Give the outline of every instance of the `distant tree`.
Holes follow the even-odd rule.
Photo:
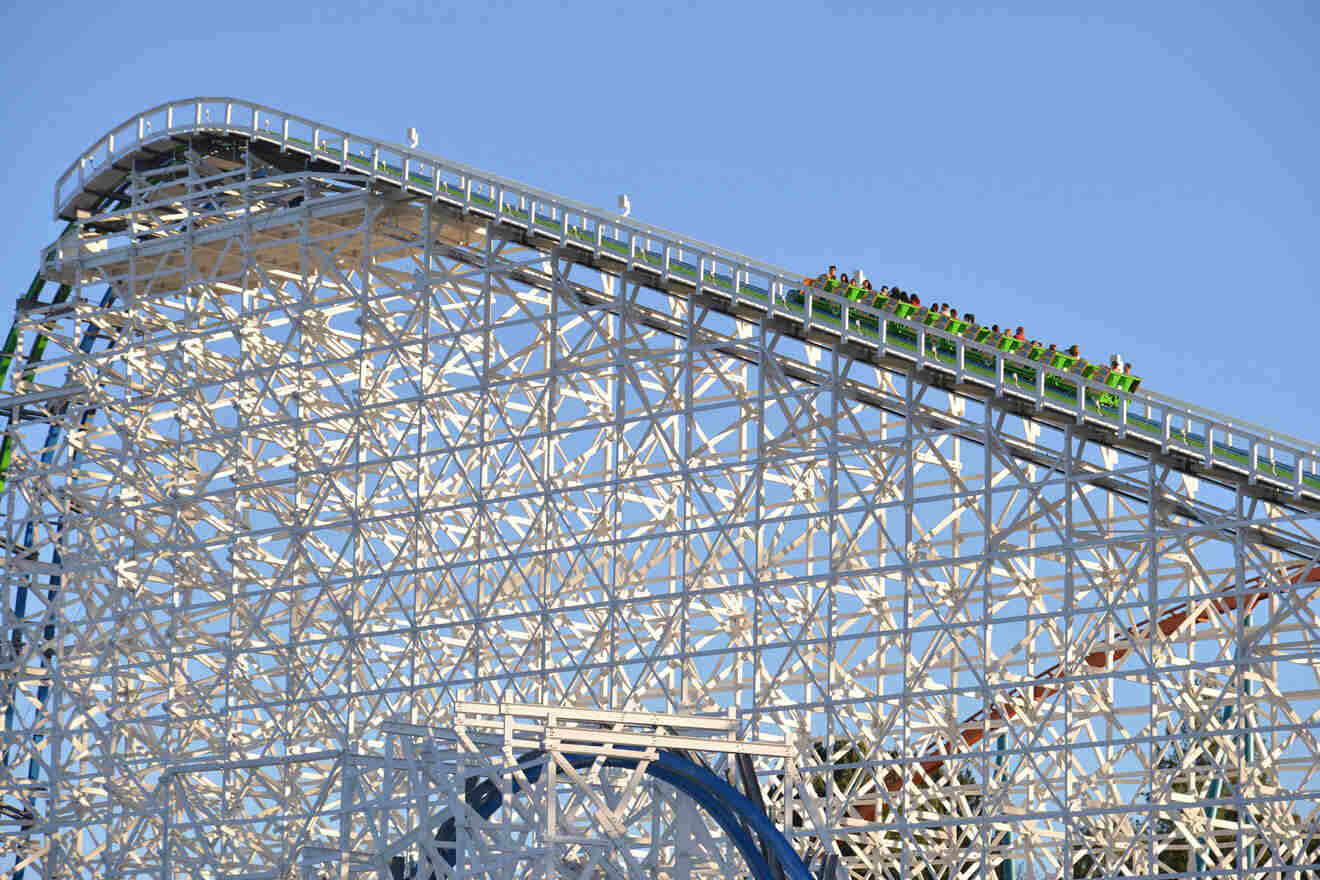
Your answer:
[[[893,825],[902,823],[904,816],[913,824],[963,818],[969,821],[919,827],[910,832],[906,871],[903,858],[904,838],[897,828],[834,835],[834,844],[852,880],[962,880],[980,876],[981,854],[979,830],[973,820],[980,814],[981,800],[977,778],[965,768],[952,777],[943,762],[923,772],[910,763],[888,763],[901,757],[893,750],[876,751],[863,741],[834,740],[832,750],[820,739],[813,743],[814,763],[834,769],[810,775],[809,787],[820,800],[845,805],[844,815],[870,824]],[[902,807],[903,797],[887,791],[884,781],[895,773],[906,774],[907,808]],[[782,777],[770,790],[771,802],[782,805]],[[794,812],[793,826],[804,827],[809,823],[803,809]],[[912,849],[917,851],[914,865]]]
[[[1124,817],[1110,827],[1083,829],[1085,844],[1077,849],[1072,865],[1072,878],[1093,878],[1145,874],[1137,865],[1145,856],[1145,843],[1138,843],[1139,852],[1120,857],[1115,841],[1130,841],[1153,833],[1156,864],[1151,871],[1176,874],[1215,870],[1218,865],[1249,871],[1266,867],[1302,869],[1284,876],[1298,880],[1320,880],[1320,838],[1313,827],[1303,835],[1273,843],[1288,849],[1280,860],[1253,840],[1238,853],[1239,810],[1231,805],[1180,808],[1170,805],[1152,819],[1139,821]],[[1171,731],[1177,734],[1160,753],[1155,767],[1167,777],[1168,792],[1193,799],[1216,800],[1233,799],[1241,784],[1238,755],[1243,735],[1235,732],[1209,737],[1197,736],[1186,722]],[[1209,827],[1205,834],[1189,835],[1171,815],[1179,808],[1189,813],[1182,825],[1197,828]],[[1254,837],[1256,826],[1267,827],[1263,815],[1247,814],[1244,826],[1248,838]],[[1146,790],[1140,796],[1154,806],[1166,802],[1163,784],[1158,792]],[[1276,781],[1271,773],[1255,781],[1264,788],[1272,788]],[[1299,831],[1310,824],[1296,815],[1293,819]]]

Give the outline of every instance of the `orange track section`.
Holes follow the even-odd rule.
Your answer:
[[[1209,622],[1212,614],[1236,611],[1240,598],[1245,611],[1249,611],[1269,594],[1264,591],[1239,596],[1229,595],[1214,598],[1203,604],[1186,603],[1176,606],[1156,620],[1147,620],[1128,628],[1121,638],[1128,646],[1097,650],[1085,655],[1082,661],[1086,666],[1098,669],[1112,669],[1135,650],[1135,644],[1150,637],[1156,629],[1165,637],[1170,637],[1190,623],[1194,625]],[[976,745],[990,732],[1016,718],[1021,710],[1012,705],[993,708],[988,715],[984,709],[968,717],[957,740],[947,741],[934,751],[934,756],[921,762],[913,778],[918,781],[923,775],[934,780],[934,773],[956,749]],[[1063,686],[1062,676],[1063,666],[1061,662],[1039,673],[1034,682],[1017,691],[1030,702],[1037,703],[1059,692]],[[1313,566],[1309,563],[1298,563],[1288,567],[1293,573],[1289,582],[1294,584],[1320,581],[1320,565]],[[890,771],[883,782],[888,792],[896,792],[902,788],[904,781],[899,771]],[[868,821],[875,820],[876,807],[874,803],[856,805],[860,817]],[[1252,583],[1259,584],[1263,578],[1257,578]]]

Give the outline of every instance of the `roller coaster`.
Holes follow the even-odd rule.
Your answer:
[[[234,98],[195,98],[150,108],[96,139],[56,182],[53,211],[65,228],[42,253],[0,356],[6,617],[0,831],[14,877],[922,877],[1301,877],[1317,869],[1317,602],[1320,447],[1029,349],[852,289],[804,288],[798,273],[444,159]]]

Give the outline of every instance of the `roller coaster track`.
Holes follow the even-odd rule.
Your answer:
[[[645,773],[682,792],[699,806],[722,828],[742,854],[754,880],[815,880],[796,852],[766,815],[763,808],[705,767],[682,754],[661,749],[646,765]],[[484,779],[468,788],[465,798],[469,806],[484,819],[489,819],[503,804],[503,794],[496,779]],[[562,756],[576,769],[587,769],[599,762],[605,767],[634,769],[643,759],[618,754],[604,755],[571,753]],[[455,839],[456,819],[452,816],[443,820],[433,838],[441,845],[440,854],[452,867],[458,856],[452,844]],[[535,784],[541,776],[543,752],[529,751],[518,756],[517,761],[529,784]],[[515,795],[522,793],[522,784],[514,780],[510,790]],[[425,880],[437,880],[433,872]]]
[[[1320,510],[1320,446],[1150,391],[1123,392],[1075,374],[1054,371],[1035,361],[821,290],[795,304],[789,297],[799,289],[802,275],[665,229],[626,218],[420,151],[364,137],[262,105],[233,98],[205,97],[170,102],[137,114],[93,143],[56,183],[54,201],[55,216],[74,221],[115,190],[138,158],[158,159],[196,135],[234,136],[271,153],[271,162],[300,160],[307,169],[361,174],[377,186],[428,199],[465,219],[488,224],[499,234],[520,237],[530,245],[664,289],[706,296],[733,315],[786,323],[806,339],[868,351],[880,362],[934,376],[960,393],[1028,407],[1037,420],[1089,429],[1105,443],[1234,485],[1246,484],[1248,493]],[[67,235],[46,254],[48,264],[73,259],[85,252]]]
[[[19,322],[16,316],[3,347],[0,351],[0,387],[2,387],[17,350],[20,332]],[[6,485],[13,452],[13,436],[6,434],[0,444],[0,490]],[[39,273],[34,279],[27,292],[19,301],[19,310],[30,304],[39,302],[39,297],[46,284],[45,280]],[[50,340],[45,334],[37,334],[25,363],[35,363],[40,361]],[[50,305],[59,305],[66,300],[72,289],[70,285],[60,285]]]
[[[1148,619],[1125,629],[1119,638],[1082,656],[1080,665],[1101,671],[1113,671],[1143,643],[1156,636],[1171,638],[1186,628],[1213,622],[1215,616],[1241,611],[1245,615],[1270,596],[1271,591],[1258,589],[1250,592],[1228,591],[1199,602],[1179,603],[1157,619]],[[972,748],[998,730],[1003,729],[1022,716],[1030,704],[1039,704],[1062,690],[1067,671],[1062,661],[1038,673],[1031,683],[1001,699],[994,708],[972,714],[962,721],[959,738],[931,748],[930,756],[920,762],[909,779],[917,784],[938,779],[938,771],[964,748]],[[709,791],[693,789],[694,781],[670,773],[663,763],[649,772],[692,796],[717,821],[748,859],[754,878],[773,877],[773,866],[765,856],[772,852],[781,860],[779,844],[768,837],[778,830],[761,831],[760,818],[766,814],[740,794],[726,792],[727,784],[682,756],[668,755],[669,762],[683,760],[696,769],[703,771],[722,786],[718,794],[734,804],[738,820],[748,821],[748,816],[758,817],[754,830],[763,852],[757,852],[740,824],[720,812],[718,799],[712,804]],[[498,782],[487,778],[468,790],[466,801],[486,820],[503,804]],[[1320,565],[1297,563],[1287,567],[1290,585],[1320,582]],[[860,802],[852,808],[861,819],[874,822],[878,813],[877,802]],[[907,780],[894,770],[885,775],[884,786],[891,794],[901,791]],[[437,843],[454,840],[454,819],[445,820],[435,835]],[[590,766],[599,756],[577,754],[569,758],[577,768]],[[604,766],[632,768],[637,759],[604,758]],[[517,759],[520,766],[539,759],[540,753],[530,751]],[[539,766],[527,770],[528,781],[534,784],[539,777]],[[453,865],[453,849],[446,849],[441,854]],[[798,877],[795,866],[787,870],[790,877]],[[743,779],[745,787],[755,783],[750,779]],[[520,785],[514,784],[513,793],[520,793]]]
[[[1116,670],[1125,658],[1138,650],[1138,646],[1157,636],[1169,639],[1186,628],[1212,622],[1217,615],[1227,615],[1240,609],[1245,615],[1270,596],[1271,590],[1257,590],[1244,593],[1233,591],[1209,597],[1202,602],[1187,602],[1175,606],[1158,618],[1145,620],[1125,629],[1117,640],[1082,656],[1079,665],[1104,672]],[[974,747],[994,732],[1022,716],[1029,706],[1043,702],[1063,689],[1067,672],[1064,663],[1060,662],[1038,673],[1030,683],[1015,691],[988,710],[983,709],[964,719],[958,739],[932,747],[929,758],[922,760],[911,779],[919,783],[922,776],[931,781],[937,779],[937,771],[961,749]],[[1309,563],[1298,563],[1288,567],[1290,585],[1320,582],[1320,566]],[[905,780],[899,773],[891,771],[884,779],[886,789],[892,793],[902,790]],[[862,818],[874,818],[874,806],[863,805]],[[1259,588],[1260,578],[1252,582]]]
[[[38,272],[17,305],[18,310],[0,354],[0,388],[2,388],[18,348],[21,312],[35,305],[41,305],[40,296],[48,281]],[[7,431],[0,443],[0,491],[6,486],[12,461],[14,437]],[[15,720],[15,693],[8,693],[4,708],[4,730],[6,738],[3,760],[5,768],[9,765],[9,737],[12,733]],[[51,423],[41,450],[42,463],[49,463],[55,455],[61,431],[57,424]],[[30,366],[40,363],[49,344],[49,338],[45,333],[37,332],[24,364]],[[15,591],[13,613],[16,620],[24,619],[30,588],[25,581]],[[3,804],[0,808],[0,815],[24,825],[32,818],[28,809]],[[34,523],[29,522],[25,527],[19,554],[30,554],[35,537]],[[73,289],[69,284],[61,284],[47,306],[56,307],[66,302]],[[82,352],[89,352],[97,337],[94,327],[89,327],[77,344]],[[50,682],[43,681],[37,691],[36,712],[43,712],[50,690]],[[48,606],[53,605],[61,583],[58,575],[52,575],[46,598]],[[22,630],[14,629],[10,648],[16,657],[22,654]],[[39,778],[39,766],[34,756],[28,761],[27,780],[35,783]],[[42,640],[47,646],[54,637],[54,623],[49,621],[43,629]],[[49,646],[42,650],[42,666],[48,668],[53,661],[54,652]],[[111,289],[103,296],[102,307],[109,307],[116,297]],[[82,413],[81,422],[85,425],[95,416],[94,409]],[[20,867],[14,874],[15,880],[22,880],[25,870]],[[54,549],[52,563],[59,565],[59,550]],[[57,534],[63,527],[63,517],[56,525]],[[97,202],[98,209],[114,196]],[[116,185],[116,194],[122,184]]]
[[[890,368],[917,371],[962,394],[1017,407],[1042,421],[1073,426],[1103,442],[1285,505],[1320,510],[1320,447],[1150,392],[1122,393],[1070,374],[1072,401],[1046,392],[1047,369],[1035,362],[820,291],[795,303],[791,300],[802,276],[690,238],[613,215],[421,152],[368,139],[255,104],[227,98],[198,98],[162,105],[135,116],[98,141],[59,179],[54,212],[69,221],[19,305],[37,304],[48,274],[57,274],[84,252],[79,236],[89,228],[78,212],[98,213],[124,183],[133,161],[173,150],[192,135],[240,136],[278,161],[302,161],[308,169],[357,173],[379,187],[430,199],[468,221],[487,224],[505,234],[588,265],[667,290],[699,297],[734,316],[778,323],[805,339],[854,348]],[[1249,612],[1272,594],[1258,578],[1244,588],[1181,604],[1124,630],[1120,637],[1082,656],[1077,665],[1102,672],[1115,670],[1144,643],[1213,622],[1218,615]],[[1062,662],[1043,670],[1003,700],[964,719],[956,739],[934,746],[915,771],[932,779],[956,752],[973,747],[1062,690],[1069,673]],[[705,788],[692,796],[712,814],[749,859],[766,860],[740,829],[747,816],[717,814],[718,801]],[[18,354],[20,330],[17,320],[0,351],[0,385]],[[1307,561],[1288,567],[1289,584],[1320,582],[1320,568]],[[0,447],[0,489],[5,485],[13,453],[13,437],[7,432]],[[38,332],[24,365],[40,362],[49,339]],[[657,762],[657,778],[668,772],[690,784],[691,774]],[[883,781],[889,792],[901,790],[905,778],[893,771]],[[73,288],[61,283],[49,306],[65,303]],[[23,617],[28,587],[16,591],[16,616]],[[6,706],[6,732],[12,731],[14,706]],[[52,433],[43,450],[53,452],[59,435]],[[1118,405],[1100,404],[1101,395],[1114,395]],[[1288,547],[1290,552],[1307,557],[1309,548]],[[50,597],[53,603],[59,580],[53,576]]]

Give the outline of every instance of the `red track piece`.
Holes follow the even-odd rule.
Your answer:
[[[1100,649],[1085,655],[1082,661],[1086,666],[1098,669],[1112,669],[1136,649],[1134,644],[1149,637],[1157,627],[1164,637],[1171,636],[1188,623],[1198,624],[1209,622],[1212,612],[1221,613],[1235,611],[1240,598],[1245,610],[1249,611],[1269,594],[1265,590],[1240,596],[1227,594],[1210,600],[1195,614],[1190,603],[1179,604],[1153,622],[1148,619],[1128,629],[1123,638],[1128,646]],[[948,741],[932,750],[932,757],[922,761],[913,777],[927,776],[933,780],[936,771],[952,753],[959,749],[977,744],[991,731],[1014,719],[1021,712],[1017,706],[1009,704],[992,708],[987,717],[986,710],[981,710],[965,719],[957,741]],[[1031,702],[1038,703],[1063,689],[1061,662],[1039,673],[1034,682],[1017,692]],[[1292,571],[1291,584],[1320,581],[1320,565],[1297,563],[1289,567]],[[892,770],[885,776],[884,785],[889,792],[897,792],[904,784],[900,771]],[[875,804],[861,804],[856,808],[863,819],[874,821],[876,809]]]

